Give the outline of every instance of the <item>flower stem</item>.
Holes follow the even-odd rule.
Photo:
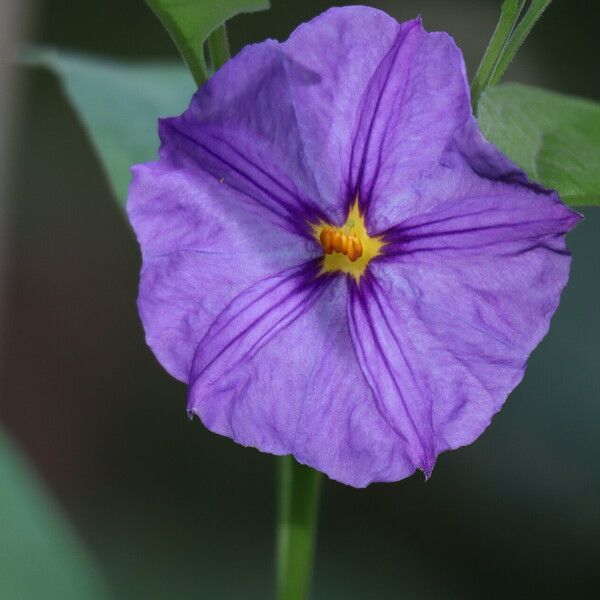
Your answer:
[[[499,82],[515,57],[519,49],[527,37],[538,20],[549,5],[552,0],[532,0],[527,11],[511,35],[504,48],[490,76],[489,85],[495,85]]]
[[[527,0],[504,0],[502,7],[499,21],[473,80],[471,87],[471,95],[472,105],[475,113],[480,96],[487,86],[498,84],[523,43],[542,14],[552,0],[532,0],[523,18],[518,21]]]
[[[482,92],[489,84],[490,79],[506,45],[515,27],[526,0],[504,0],[501,9],[501,13],[498,23],[476,73],[471,86],[471,95],[473,107],[476,110],[478,99]]]
[[[305,600],[309,597],[311,583],[321,479],[321,473],[298,463],[290,456],[278,457],[279,477],[279,508],[277,538],[277,600]]]
[[[230,52],[226,27],[226,23],[224,23],[211,33],[207,41],[208,48],[211,61],[211,65],[213,72],[217,71],[230,57]]]

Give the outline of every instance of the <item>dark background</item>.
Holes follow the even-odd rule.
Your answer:
[[[169,378],[146,348],[135,307],[139,254],[132,232],[113,200],[86,135],[50,74],[34,71],[23,75],[15,139],[10,157],[8,277],[0,417],[37,468],[107,576],[117,597],[149,600],[169,598],[269,598],[273,566],[275,459],[205,431],[199,422],[186,419],[184,386]],[[587,219],[568,237],[574,257],[571,280],[547,338],[533,355],[526,377],[484,435],[472,446],[442,456],[429,483],[417,475],[409,480],[357,490],[329,481],[324,484],[314,597],[323,599],[348,598],[372,599],[599,598],[600,471],[599,466],[600,210],[584,210]],[[122,58],[177,57],[170,40],[141,0],[96,1],[39,0],[34,6],[30,40]],[[507,78],[543,86],[600,100],[597,51],[600,4],[570,0],[555,0],[519,55]],[[496,22],[499,0],[374,2],[401,20],[422,14],[426,28],[448,30],[464,50],[471,76]],[[232,50],[266,37],[285,38],[294,27],[330,6],[331,2],[274,0],[272,11],[237,17],[230,25]]]

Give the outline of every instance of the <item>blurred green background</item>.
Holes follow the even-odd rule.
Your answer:
[[[191,598],[261,599],[271,597],[275,502],[274,459],[210,433],[185,415],[185,387],[168,377],[145,347],[135,305],[139,256],[134,237],[113,199],[87,138],[51,74],[23,70],[14,139],[9,157],[8,262],[0,418],[58,501],[107,580],[114,597],[138,599]],[[571,280],[549,334],[532,358],[525,378],[486,433],[472,446],[441,456],[432,478],[426,484],[419,475],[397,484],[374,485],[361,492],[330,481],[324,484],[314,594],[316,599],[409,599],[600,598],[600,435],[600,259],[600,211],[588,209],[585,221],[568,237],[574,257]],[[98,2],[39,0],[33,4],[29,40],[123,59],[177,58],[172,42],[142,0],[105,0]],[[600,100],[597,45],[600,4],[581,1],[554,0],[506,78]],[[482,0],[406,1],[371,2],[402,20],[420,13],[428,30],[449,30],[463,50],[472,75],[497,19],[499,2]],[[275,0],[271,11],[237,17],[229,26],[232,50],[266,37],[285,38],[295,26],[331,6],[331,2]],[[17,542],[7,531],[0,532],[0,558],[9,556]],[[56,598],[50,581],[41,598]]]

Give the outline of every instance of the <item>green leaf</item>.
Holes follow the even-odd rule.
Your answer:
[[[595,120],[589,120],[585,119],[578,123],[560,126],[555,130],[544,135],[540,151],[537,158],[537,168],[541,179],[550,187],[560,190],[565,200],[571,204],[583,205],[600,204],[600,117]]]
[[[481,97],[478,107],[478,119],[484,135],[516,163],[527,172],[531,179],[558,191],[565,202],[574,205],[600,205],[600,105],[594,102],[518,84],[504,84],[487,88]]]
[[[0,430],[0,597],[15,600],[61,600],[65,599],[98,600],[110,597],[106,587],[93,563],[80,542],[26,462],[19,454],[4,432]]]
[[[208,73],[203,46],[209,35],[227,20],[240,13],[247,12],[253,12],[269,8],[269,0],[145,0],[158,17],[171,36],[193,75],[197,84],[201,85],[208,78]]]
[[[100,158],[111,185],[122,207],[125,202],[130,176],[130,168],[133,164],[155,160],[158,147],[157,117],[179,115],[187,106],[195,89],[194,82],[183,65],[167,63],[125,63],[55,50],[34,50],[27,55],[25,60],[28,64],[45,67],[56,74],[62,83],[65,93],[81,120]]]

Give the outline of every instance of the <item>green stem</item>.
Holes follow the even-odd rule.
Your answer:
[[[226,27],[225,22],[212,33],[211,34],[207,41],[208,48],[211,59],[211,65],[214,72],[218,70],[222,65],[230,59],[230,52]]]
[[[499,82],[511,63],[520,47],[527,37],[536,23],[552,0],[532,0],[528,10],[521,21],[516,28],[505,46],[489,79],[489,85],[493,85]]]
[[[472,105],[475,111],[480,95],[483,91],[490,83],[490,79],[517,22],[526,0],[506,0],[502,3],[500,18],[473,80],[471,87],[471,93]]]
[[[321,479],[321,473],[298,463],[290,456],[278,457],[279,465],[279,515],[277,537],[277,600],[305,600],[309,597],[312,572]]]

